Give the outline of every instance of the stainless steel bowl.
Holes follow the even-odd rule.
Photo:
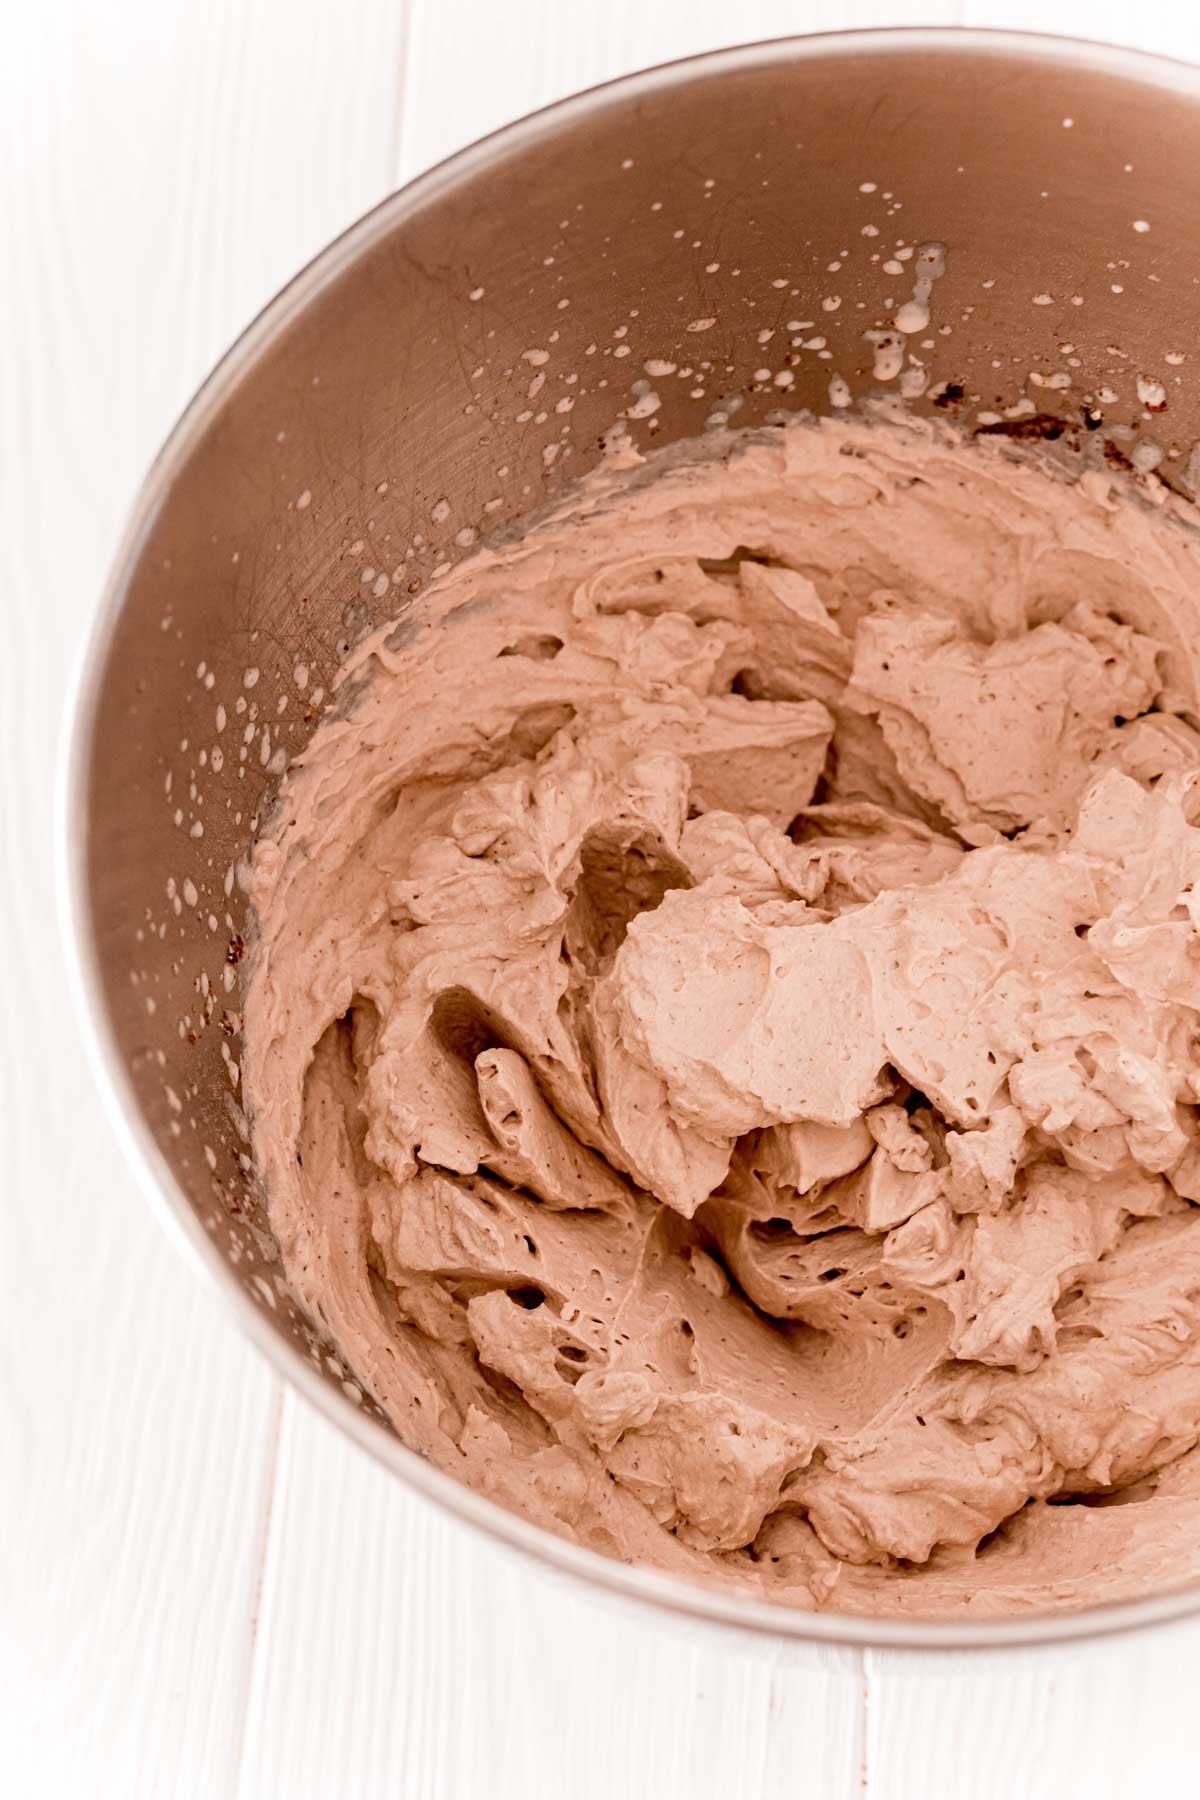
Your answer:
[[[1200,1610],[1197,1586],[1088,1611],[999,1622],[893,1622],[786,1611],[622,1565],[553,1538],[433,1469],[401,1444],[290,1302],[249,1169],[238,1090],[238,966],[244,930],[234,867],[251,842],[281,766],[309,737],[350,641],[421,598],[432,575],[587,472],[615,424],[645,448],[699,433],[714,414],[747,426],[804,408],[820,413],[877,389],[874,330],[912,289],[911,246],[933,239],[948,248],[929,333],[908,343],[924,361],[928,389],[913,406],[1072,451],[1091,431],[1116,461],[1162,458],[1159,474],[1190,494],[1200,410],[1189,347],[1200,341],[1200,248],[1194,177],[1200,162],[1200,72],[1146,56],[1045,38],[922,30],[818,37],[739,49],[637,75],[548,109],[461,153],[382,204],[325,251],[259,317],[209,378],[152,468],[126,534],[82,671],[65,812],[65,881],[82,998],[101,1077],[131,1157],[174,1231],[275,1368],[396,1475],[490,1534],[590,1583],[656,1606],[782,1637],[933,1647],[1076,1638]]]

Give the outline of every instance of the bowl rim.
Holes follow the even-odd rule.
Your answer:
[[[347,1437],[408,1487],[468,1526],[551,1571],[637,1604],[644,1615],[664,1613],[780,1642],[929,1651],[1014,1648],[1090,1639],[1177,1620],[1200,1611],[1200,1581],[1147,1598],[1002,1618],[911,1618],[812,1612],[677,1578],[602,1555],[539,1527],[440,1470],[404,1445],[318,1374],[309,1359],[275,1330],[214,1244],[190,1205],[138,1104],[105,1002],[87,884],[87,794],[102,675],[129,582],[164,500],[212,417],[245,371],[354,260],[398,224],[513,150],[523,149],[609,104],[664,93],[696,78],[790,60],[873,54],[1017,55],[1069,70],[1089,69],[1200,100],[1200,68],[1162,55],[1053,34],[969,28],[915,26],[828,32],[768,39],[673,60],[592,86],[505,125],[461,149],[389,194],[310,259],[251,320],[211,370],[170,431],[140,484],[67,688],[55,793],[55,885],[67,970],[89,1062],[113,1131],[152,1210],[178,1249],[221,1297],[242,1331],[277,1375]]]

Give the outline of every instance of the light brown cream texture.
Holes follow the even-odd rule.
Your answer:
[[[1015,458],[926,430],[848,422],[781,430],[595,485],[503,553],[476,556],[355,661],[352,699],[294,766],[252,869],[259,935],[246,1005],[245,1081],[260,1171],[290,1280],[407,1443],[510,1507],[600,1550],[815,1608],[989,1614],[1135,1593],[1200,1571],[1200,1064],[1200,738],[1190,722],[1200,557],[1186,526],[1092,474],[1072,486]]]

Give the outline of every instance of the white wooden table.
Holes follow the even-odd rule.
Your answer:
[[[404,1493],[279,1385],[160,1236],[112,1141],[84,1067],[66,990],[52,896],[51,793],[66,676],[139,475],[189,394],[234,333],[305,259],[389,189],[468,140],[559,95],[629,69],[734,40],[851,25],[946,22],[1061,30],[1200,57],[1196,0],[393,0],[23,0],[6,11],[0,59],[0,551],[5,642],[0,662],[0,941],[4,945],[0,1037],[0,1793],[15,1800],[191,1800],[460,1800],[711,1800],[800,1800],[1119,1800],[1200,1793],[1195,1691],[1200,1624],[1071,1651],[930,1658],[735,1645],[626,1615],[507,1559]]]

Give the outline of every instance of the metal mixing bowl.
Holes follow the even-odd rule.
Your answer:
[[[920,30],[821,37],[739,49],[638,75],[551,108],[456,156],[387,201],[332,245],[269,306],[209,378],[152,469],[123,543],[81,677],[66,813],[66,886],[85,1013],[122,1135],[165,1217],[275,1368],[402,1479],[489,1533],[593,1584],[675,1611],[788,1637],[921,1646],[1062,1640],[1200,1609],[1196,1586],[1128,1604],[1004,1622],[889,1622],[787,1611],[622,1565],[557,1540],[440,1473],[402,1446],[289,1300],[253,1184],[239,1099],[238,965],[245,930],[234,868],[252,841],[282,765],[310,736],[350,642],[421,598],[434,574],[586,473],[615,425],[644,449],[701,432],[712,421],[751,426],[806,407],[818,413],[879,388],[873,340],[913,288],[912,246],[934,239],[948,249],[927,332],[909,339],[928,386],[914,406],[1073,453],[1085,438],[1189,491],[1200,412],[1188,347],[1200,339],[1200,258],[1193,183],[1200,160],[1200,72],[1129,52],[1029,37]]]

